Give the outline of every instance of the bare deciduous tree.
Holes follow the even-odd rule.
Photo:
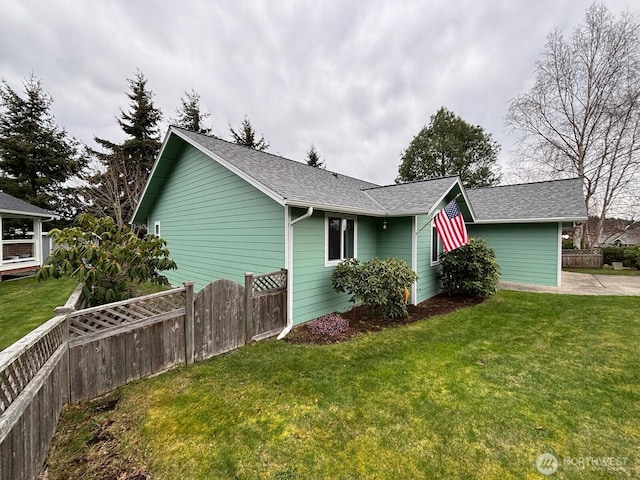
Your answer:
[[[147,173],[132,162],[128,161],[123,153],[117,152],[102,157],[100,162],[93,162],[80,177],[80,186],[76,189],[79,203],[83,210],[97,217],[111,216],[119,227],[127,225],[130,220],[129,213],[134,210],[143,191],[148,177]]]
[[[595,3],[587,10],[584,24],[577,27],[569,38],[565,39],[559,30],[551,33],[541,59],[537,62],[535,84],[529,91],[520,95],[511,102],[506,119],[507,125],[522,133],[521,147],[534,155],[529,157],[540,174],[548,179],[578,176],[583,180],[587,210],[601,219],[589,236],[589,245],[599,245],[604,220],[611,211],[622,204],[629,192],[636,191],[640,164],[640,27],[636,18],[627,12],[616,19],[604,5]]]

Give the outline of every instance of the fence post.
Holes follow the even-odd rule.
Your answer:
[[[250,344],[253,334],[253,303],[252,296],[253,274],[252,272],[245,272],[245,277],[245,344]]]
[[[66,385],[63,389],[63,394],[65,399],[64,403],[69,403],[71,398],[71,357],[69,349],[70,331],[70,323],[69,314],[76,310],[74,307],[60,306],[54,309],[54,313],[56,316],[60,315],[64,315],[62,336],[63,336],[62,340],[67,346],[67,354],[66,356],[63,375],[65,376]],[[78,303],[78,299],[74,299],[74,303]]]
[[[194,361],[195,352],[194,341],[194,281],[188,281],[183,283],[185,290],[185,345],[186,363],[191,365]]]

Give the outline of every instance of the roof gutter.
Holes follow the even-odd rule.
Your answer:
[[[28,217],[35,218],[33,217],[41,218],[41,221],[47,221],[56,220],[60,219],[60,216],[54,215],[50,213],[46,214],[42,214],[31,212],[21,211],[5,210],[0,211],[0,215],[5,214],[20,217]]]
[[[289,238],[288,244],[289,246],[287,254],[289,256],[287,268],[287,325],[278,336],[277,339],[282,339],[290,332],[293,327],[293,259],[293,226],[297,223],[311,217],[314,211],[314,207],[309,206],[306,212],[302,215],[289,221],[288,224],[287,234]]]
[[[481,224],[489,224],[512,223],[547,223],[568,222],[585,221],[588,219],[585,217],[554,217],[550,218],[534,218],[512,219],[499,219],[477,220],[474,222],[466,222],[464,223]]]
[[[362,215],[374,217],[383,217],[388,216],[388,212],[385,209],[379,210],[356,208],[351,208],[347,206],[343,206],[330,204],[325,204],[292,200],[284,200],[284,205],[286,206],[302,208],[312,208],[325,211],[339,213],[354,215]]]

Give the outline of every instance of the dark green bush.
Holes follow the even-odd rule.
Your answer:
[[[614,262],[622,262],[625,267],[636,268],[640,268],[640,246],[634,246],[632,247],[605,247],[603,250],[603,263],[611,265]]]
[[[361,263],[356,259],[349,259],[342,262],[334,269],[332,276],[333,287],[337,292],[351,295],[350,301],[356,303],[360,302],[369,306],[373,310],[379,310],[381,315],[385,318],[407,317],[406,292],[418,277],[403,260],[395,258],[381,259],[375,258],[365,263]]]
[[[487,246],[483,239],[472,238],[469,244],[441,255],[441,267],[440,278],[442,282],[444,292],[453,296],[481,296],[485,297],[495,293],[499,277],[499,267],[496,261],[494,250]]]
[[[640,246],[636,246],[634,247],[628,247],[624,249],[624,257],[623,264],[624,266],[637,269],[640,268]]]
[[[624,262],[624,256],[625,248],[619,247],[604,247],[603,250],[603,263],[611,265],[614,262]]]
[[[148,235],[143,239],[139,238],[130,227],[120,227],[110,217],[96,218],[87,214],[83,214],[78,217],[76,225],[61,230],[55,229],[49,232],[58,246],[35,276],[40,280],[65,276],[71,277],[84,284],[83,294],[89,306],[93,306],[126,299],[133,296],[135,285],[145,282],[157,285],[168,285],[168,280],[161,272],[176,268],[175,262],[171,260],[165,241],[152,235]]]

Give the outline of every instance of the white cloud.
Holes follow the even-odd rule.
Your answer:
[[[480,124],[503,145],[502,161],[507,162],[513,138],[504,131],[503,122],[509,100],[530,84],[534,66],[549,33],[556,27],[568,32],[580,22],[590,2],[585,0],[499,1],[353,1],[327,0],[320,2],[278,1],[139,1],[81,2],[54,0],[4,0],[3,5],[3,27],[0,31],[0,74],[15,90],[30,71],[37,75],[54,98],[54,112],[59,123],[80,140],[91,144],[94,136],[116,140],[123,137],[115,120],[121,108],[128,108],[127,81],[138,67],[145,75],[166,120],[173,116],[182,94],[193,88],[200,94],[203,107],[211,111],[214,133],[229,138],[229,124],[237,128],[246,113],[256,129],[271,143],[271,151],[302,162],[312,142],[332,170],[379,183],[393,183],[402,151],[440,106],[445,106],[472,124]],[[608,2],[616,14],[627,6],[624,0]]]

